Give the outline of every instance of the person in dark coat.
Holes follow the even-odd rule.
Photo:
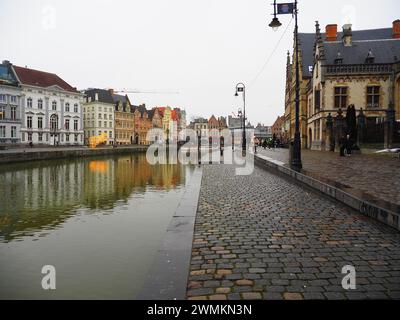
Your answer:
[[[351,156],[352,150],[352,141],[350,136],[349,133],[346,137],[345,146],[347,156]]]
[[[344,136],[343,136],[342,135],[339,139],[340,152],[340,156],[343,157],[345,157],[346,139]]]

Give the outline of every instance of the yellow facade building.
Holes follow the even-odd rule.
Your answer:
[[[115,111],[114,115],[115,121],[115,140],[117,145],[125,145],[134,144],[134,140],[135,134],[134,132],[135,128],[135,120],[134,115],[131,111],[132,106],[129,99],[127,95],[123,96],[123,95],[114,94],[112,91],[112,95],[115,105]]]

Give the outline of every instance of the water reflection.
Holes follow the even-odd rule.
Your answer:
[[[167,192],[185,185],[186,173],[186,168],[179,165],[166,165],[150,166],[147,162],[144,153],[125,156],[108,157],[97,159],[86,159],[51,161],[45,161],[26,164],[0,166],[0,242],[9,242],[38,231],[57,228],[79,209],[87,209],[91,212],[106,212],[127,202],[130,197],[143,195],[148,191]]]

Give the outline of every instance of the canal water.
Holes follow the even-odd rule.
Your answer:
[[[135,299],[142,286],[165,233],[193,172],[195,167],[176,165],[160,165],[152,166],[147,163],[145,154],[67,160],[57,160],[0,166],[0,299]],[[42,287],[42,268],[47,265],[55,266],[56,274],[56,290],[45,291]]]

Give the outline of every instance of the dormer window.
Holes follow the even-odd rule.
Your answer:
[[[374,64],[375,62],[375,57],[371,49],[370,49],[367,56],[366,60],[366,64]]]
[[[338,65],[342,65],[343,63],[343,59],[340,51],[339,53],[338,51],[337,56],[335,60],[335,64]]]

